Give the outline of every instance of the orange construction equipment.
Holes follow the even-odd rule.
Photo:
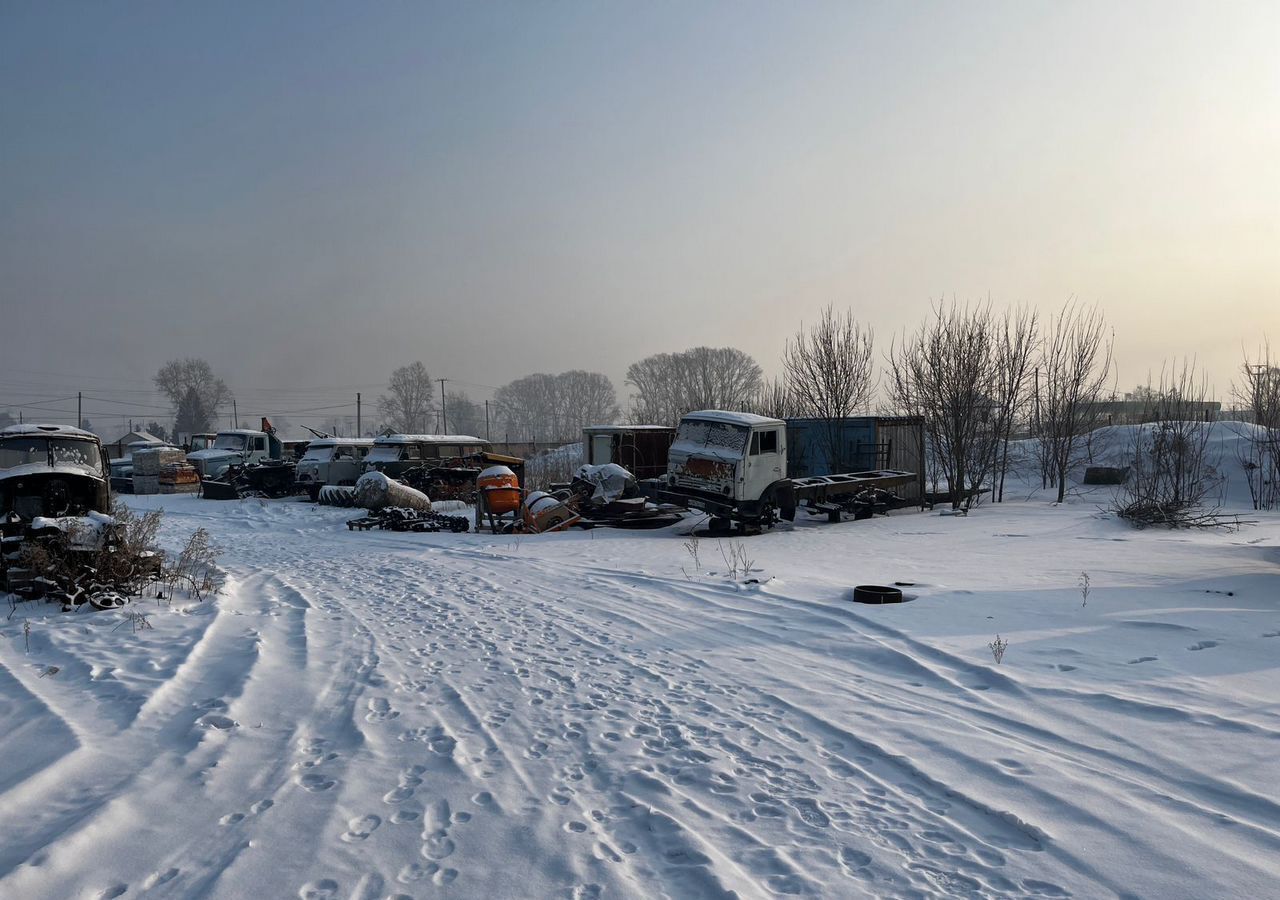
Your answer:
[[[484,469],[477,478],[477,491],[483,495],[483,506],[486,511],[495,515],[502,515],[519,509],[521,501],[521,493],[518,480],[514,472],[506,466],[496,465]]]

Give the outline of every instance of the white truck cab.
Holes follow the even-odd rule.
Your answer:
[[[746,413],[710,410],[689,413],[682,418],[669,451],[666,487],[687,495],[690,505],[719,514],[727,507],[744,518],[771,517],[774,508],[792,506],[786,496],[774,496],[787,486],[786,447],[786,423],[782,420]]]
[[[187,460],[197,471],[203,480],[218,480],[232,464],[242,465],[261,462],[272,458],[271,441],[266,432],[244,429],[219,431],[211,447],[188,454]]]

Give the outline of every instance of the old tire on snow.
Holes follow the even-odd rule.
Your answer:
[[[899,588],[887,586],[871,585],[861,585],[854,588],[853,599],[857,602],[876,605],[903,602],[903,593]]]

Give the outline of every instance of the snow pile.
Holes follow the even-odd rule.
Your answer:
[[[1250,457],[1251,438],[1257,439],[1260,428],[1254,424],[1235,421],[1223,421],[1203,424],[1207,430],[1206,459],[1222,480],[1222,503],[1247,510],[1253,506],[1244,461]],[[1131,464],[1139,434],[1157,426],[1144,425],[1103,426],[1079,441],[1076,465],[1071,469],[1070,478],[1077,486],[1081,483],[1085,469],[1091,466],[1123,467]],[[1036,439],[1013,442],[1010,446],[1010,459],[1015,469],[1029,481],[1037,470]]]

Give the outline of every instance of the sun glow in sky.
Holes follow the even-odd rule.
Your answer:
[[[4,373],[48,370],[54,352],[108,378],[146,379],[171,356],[203,355],[236,386],[382,383],[392,367],[421,358],[434,373],[494,385],[533,371],[601,370],[621,384],[626,364],[650,353],[704,344],[740,346],[774,373],[786,337],[828,303],[851,307],[876,328],[882,349],[940,298],[1033,304],[1048,313],[1071,297],[1102,306],[1114,328],[1121,390],[1171,357],[1196,354],[1224,395],[1245,347],[1280,334],[1280,8],[1273,3],[313,3],[0,3],[0,304]]]

